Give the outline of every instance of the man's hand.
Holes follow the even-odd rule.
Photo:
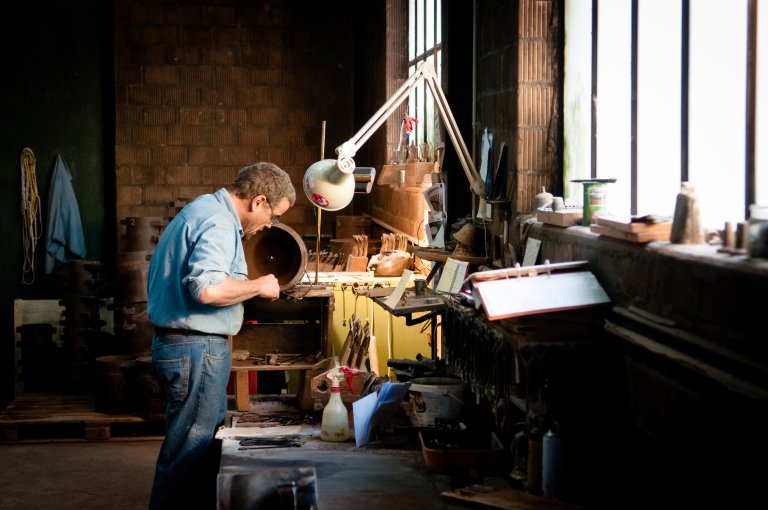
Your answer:
[[[269,274],[252,280],[260,285],[259,297],[274,299],[278,298],[280,294],[280,287],[277,278],[273,274]]]

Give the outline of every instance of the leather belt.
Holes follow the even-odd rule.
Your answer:
[[[208,333],[196,330],[188,329],[179,329],[173,328],[161,327],[155,326],[155,334],[158,336],[213,336],[225,338],[229,338],[225,335],[212,333]]]

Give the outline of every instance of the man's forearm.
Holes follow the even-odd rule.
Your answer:
[[[275,298],[279,296],[279,286],[273,276],[269,275],[274,281],[274,282],[264,277],[252,280],[236,280],[229,277],[220,284],[204,288],[198,298],[199,302],[216,306],[226,306],[242,302],[253,297],[258,297]]]

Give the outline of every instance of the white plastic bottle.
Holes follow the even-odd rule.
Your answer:
[[[330,374],[332,382],[330,398],[323,411],[321,426],[321,439],[326,441],[337,442],[342,442],[347,440],[350,436],[348,416],[347,409],[341,399],[341,390],[339,385],[339,381],[343,376],[340,371],[335,371]]]

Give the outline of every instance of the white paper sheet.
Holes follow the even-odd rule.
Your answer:
[[[394,309],[402,297],[407,286],[413,275],[413,271],[405,269],[403,274],[397,286],[390,296],[384,301],[385,305],[389,307]]]
[[[442,270],[438,284],[435,292],[458,293],[465,279],[468,266],[468,262],[459,261],[450,257],[448,257]]]

